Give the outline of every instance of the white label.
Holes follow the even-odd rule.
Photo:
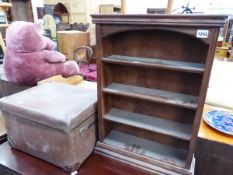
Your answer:
[[[76,171],[73,172],[72,171],[70,175],[77,175],[79,173]]]
[[[196,37],[199,38],[208,38],[208,36],[209,30],[197,30],[197,32]]]
[[[133,63],[137,63],[136,64],[141,62],[137,61],[133,61]]]

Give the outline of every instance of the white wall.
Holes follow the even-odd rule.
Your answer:
[[[195,12],[202,12],[208,14],[233,14],[233,1],[231,0],[189,0],[189,5],[190,8],[194,7],[196,8],[192,11]],[[178,9],[172,13],[177,13],[182,11],[181,6],[183,5],[187,6],[186,5],[188,1],[188,0],[174,0],[174,4],[173,9]]]
[[[189,0],[190,4],[190,8],[195,6],[195,8],[194,12],[201,12],[213,14],[213,13],[224,14],[233,14],[233,0]],[[168,0],[143,0],[145,1],[139,0],[126,0],[126,13],[129,14],[146,14],[147,8],[166,8]],[[122,0],[91,0],[95,6],[97,6],[101,4],[113,4],[120,5],[121,1]],[[33,13],[34,17],[34,21],[37,21],[38,17],[37,16],[36,7],[43,7],[43,0],[32,0]],[[181,6],[187,4],[188,0],[174,0],[173,9],[178,9],[173,12],[174,14],[182,11]],[[94,11],[90,13],[96,13],[96,10],[92,10]]]
[[[200,0],[189,0],[190,4],[190,8],[195,6],[195,8],[194,12],[217,13],[229,13],[233,14],[233,0],[204,0],[206,1]],[[147,10],[147,8],[166,8],[168,0],[126,0],[126,13],[129,14],[146,14]],[[98,8],[100,4],[112,4],[119,5],[121,4],[121,0],[88,0],[92,3],[90,3],[89,12],[87,12],[91,14],[96,13],[98,13]],[[187,4],[188,0],[174,0],[173,9],[177,9],[177,10],[173,12],[175,14],[182,11],[181,6]],[[32,0],[33,12],[34,17],[34,21],[37,21],[37,16],[36,7],[43,7],[43,0]],[[95,25],[91,25],[90,27],[91,37],[91,43],[95,45]],[[89,23],[91,23],[91,18],[88,19]],[[74,1],[76,0],[71,0]]]
[[[100,4],[109,4],[120,5],[121,4],[121,0],[99,0],[100,2]]]
[[[182,11],[182,5],[186,6],[188,1],[189,3],[189,7],[191,8],[195,7],[196,8],[192,11],[195,12],[199,12],[211,14],[233,14],[233,0],[174,0],[173,9],[174,10],[173,15]],[[145,1],[139,0],[126,0],[126,13],[131,14],[146,14],[147,7],[148,8],[166,8],[167,6],[167,0],[143,0]],[[108,0],[113,2],[115,0]]]
[[[126,13],[129,14],[146,14],[147,12],[147,8],[166,8],[167,6],[167,0],[143,0],[145,1],[139,0],[126,0]]]
[[[208,5],[206,9],[206,13],[211,13],[226,14],[233,14],[233,1],[231,0],[209,0],[209,1]]]

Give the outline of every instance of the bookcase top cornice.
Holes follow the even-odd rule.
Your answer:
[[[152,15],[132,14],[123,15],[121,14],[95,14],[91,15],[93,19],[93,23],[98,24],[112,24],[139,25],[152,25],[171,26],[192,26],[215,27],[219,27],[224,26],[227,15]]]

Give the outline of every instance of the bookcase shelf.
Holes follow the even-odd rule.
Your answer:
[[[105,88],[104,87],[103,92],[111,94],[119,95],[124,96],[136,98],[147,100],[157,102],[178,106],[190,109],[195,109],[197,108],[197,104],[198,98],[194,96],[177,93],[176,93],[165,91],[154,89],[147,88],[136,86],[127,85],[116,83],[112,83]]]
[[[134,153],[142,155],[162,161],[171,163],[176,165],[182,167],[185,165],[185,160],[187,155],[187,151],[182,149],[176,148],[166,145],[155,142],[138,137],[113,130],[104,140],[103,142],[110,145],[126,150],[130,151]]]
[[[104,119],[114,122],[139,128],[153,132],[155,132],[166,135],[189,141],[190,141],[191,137],[192,125],[180,123],[172,121],[162,119],[145,115],[135,113],[122,110],[114,108],[112,108],[104,117]]]
[[[217,39],[220,27],[222,27],[227,16],[211,15],[92,15],[93,21],[96,25],[98,56],[97,62],[98,70],[98,120],[99,140],[96,146],[95,151],[101,154],[106,155],[135,167],[156,174],[192,175],[194,171],[194,162],[193,156],[204,103]],[[209,34],[204,38],[198,35],[201,30]]]
[[[111,55],[111,56],[104,58],[102,58],[103,62],[115,64],[126,65],[139,66],[144,67],[148,67],[164,69],[178,71],[190,72],[197,73],[203,73],[204,71],[204,64],[197,63],[193,63],[181,61],[175,61],[158,59],[150,58],[133,57],[118,55]]]

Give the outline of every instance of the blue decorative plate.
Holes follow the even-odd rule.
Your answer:
[[[204,116],[204,120],[207,124],[221,132],[231,135],[233,135],[233,113],[225,111],[220,111],[214,110],[209,112]]]

